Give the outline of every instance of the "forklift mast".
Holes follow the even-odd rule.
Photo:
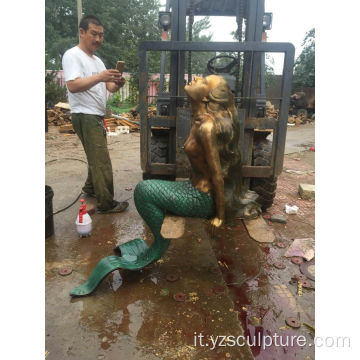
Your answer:
[[[249,188],[251,178],[265,178],[277,176],[281,173],[284,153],[288,110],[294,59],[294,46],[288,43],[270,43],[262,42],[263,31],[271,29],[272,14],[265,12],[264,0],[167,0],[165,12],[171,20],[170,30],[171,36],[168,41],[150,41],[142,42],[139,47],[139,68],[140,72],[139,105],[141,124],[141,164],[145,179],[162,175],[171,178],[189,176],[189,167],[182,147],[191,127],[191,111],[184,92],[185,72],[185,59],[186,53],[188,58],[187,81],[192,80],[191,55],[194,51],[209,52],[209,59],[215,52],[229,52],[237,54],[233,90],[238,111],[241,132],[240,137],[243,164],[242,168],[245,184]],[[237,25],[237,42],[192,42],[192,26],[195,16],[235,16]],[[280,103],[279,119],[267,118],[265,112],[267,99],[265,92],[265,52],[279,52],[285,54],[282,79],[281,96],[277,99]],[[157,116],[148,117],[147,78],[147,55],[148,51],[162,51],[161,62],[160,82],[157,106]],[[271,163],[267,166],[252,166],[252,151],[255,132],[267,130],[273,132]],[[151,147],[155,140],[154,129],[166,129],[167,155],[166,160],[161,163],[151,161]],[[165,52],[170,52],[170,69],[169,92],[164,92]],[[186,23],[187,17],[189,36],[186,42]]]

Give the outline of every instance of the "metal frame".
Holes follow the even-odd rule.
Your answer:
[[[170,164],[151,164],[150,140],[151,126],[165,125],[169,127],[175,144],[176,136],[175,122],[176,116],[176,108],[184,97],[183,87],[177,79],[183,79],[184,68],[182,65],[182,78],[178,71],[184,58],[184,51],[205,51],[244,52],[253,58],[267,52],[279,52],[285,54],[282,78],[281,103],[278,121],[264,123],[265,118],[255,118],[239,111],[239,119],[242,130],[264,128],[265,123],[274,130],[272,166],[257,166],[243,165],[243,177],[261,177],[278,176],[282,170],[286,136],[289,101],[291,88],[295,49],[291,43],[271,43],[255,41],[241,42],[211,42],[207,43],[199,42],[171,41],[167,42],[157,41],[146,41],[139,44],[139,89],[140,135],[141,165],[143,171],[155,174],[175,174],[176,166],[174,156],[174,148],[170,154]],[[171,68],[171,75],[175,78],[170,78],[170,97],[171,101],[170,116],[166,117],[147,118],[147,51],[172,51],[171,56],[174,61]],[[243,92],[243,98],[251,100],[257,96],[252,90],[249,94]],[[243,142],[241,145],[243,150],[250,145]],[[174,0],[175,5],[182,2],[178,0]]]

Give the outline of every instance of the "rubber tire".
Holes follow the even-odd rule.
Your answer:
[[[168,133],[161,132],[157,132],[153,131],[151,138],[151,147],[150,145],[151,153],[151,163],[168,163],[168,141],[169,137]],[[163,180],[176,181],[176,175],[169,175],[153,174],[145,172],[143,174],[143,180],[156,179]]]
[[[150,147],[151,151],[151,162],[154,163],[167,163],[168,161],[168,134],[164,134],[162,135],[158,134],[154,135],[154,133],[151,137],[151,143]]]
[[[175,181],[176,179],[176,175],[165,175],[153,174],[145,172],[144,172],[142,176],[143,180],[157,179],[160,180]]]
[[[252,178],[250,189],[256,192],[259,196],[257,201],[261,206],[263,211],[265,211],[270,207],[271,207],[275,198],[277,185],[277,177],[271,177],[267,178]],[[271,158],[272,142],[268,140],[264,139],[258,139],[254,138],[253,155],[253,166],[271,166]]]

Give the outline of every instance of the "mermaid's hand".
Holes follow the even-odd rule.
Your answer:
[[[213,227],[218,228],[223,224],[223,220],[218,218],[219,217],[216,217],[212,219],[211,222],[210,222]]]
[[[211,228],[211,235],[213,236],[216,229],[220,227],[223,223],[223,220],[217,217],[213,218],[210,222]]]

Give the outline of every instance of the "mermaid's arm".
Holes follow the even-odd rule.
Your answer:
[[[219,227],[222,223],[224,219],[225,213],[224,188],[224,182],[222,174],[219,152],[217,146],[215,125],[212,116],[208,115],[202,119],[201,124],[199,128],[198,135],[200,139],[202,146],[204,150],[206,160],[211,174],[211,178],[214,188],[214,194],[216,206],[216,218],[212,220],[212,225]]]

